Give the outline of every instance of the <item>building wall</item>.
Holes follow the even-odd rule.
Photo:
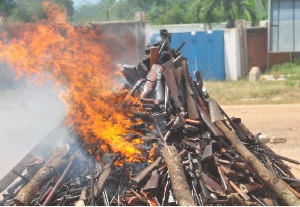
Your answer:
[[[224,50],[225,68],[226,80],[237,80],[241,78],[241,61],[240,48],[241,40],[240,42],[239,32],[237,28],[234,28],[230,29],[225,29],[224,32]]]
[[[268,35],[267,27],[256,27],[252,28],[247,28],[247,33],[248,55],[248,66],[249,72],[251,68],[256,66],[260,68],[261,70],[266,68],[267,67]],[[270,62],[270,66],[281,63],[289,62],[290,60],[290,54],[288,53],[269,53]]]

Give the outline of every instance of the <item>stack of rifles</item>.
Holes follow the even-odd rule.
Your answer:
[[[142,121],[131,127],[139,133],[127,135],[132,139],[139,139],[144,142],[138,145],[147,161],[140,163],[125,163],[121,166],[113,164],[122,157],[119,153],[112,154],[106,153],[101,153],[101,162],[96,161],[97,151],[91,156],[75,144],[66,143],[69,147],[62,149],[57,147],[44,163],[37,156],[27,164],[27,171],[17,173],[20,179],[10,185],[3,195],[2,205],[115,205],[149,205],[153,206],[172,205],[191,205],[195,206],[214,205],[300,205],[300,180],[294,177],[290,170],[288,163],[300,164],[299,162],[276,154],[264,144],[260,142],[257,135],[252,134],[242,122],[240,118],[229,117],[216,101],[211,98],[203,86],[201,71],[195,71],[196,80],[192,79],[188,69],[188,60],[179,53],[184,43],[176,50],[170,47],[171,35],[167,30],[160,30],[161,41],[153,44],[147,45],[145,50],[146,54],[145,58],[135,66],[123,65],[123,74],[128,83],[124,87],[127,91],[127,96],[138,96],[141,102],[132,105],[129,119]]]

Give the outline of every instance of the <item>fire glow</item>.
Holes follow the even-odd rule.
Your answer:
[[[80,136],[87,145],[94,145],[99,147],[101,152],[120,152],[126,162],[135,162],[141,160],[141,152],[134,146],[139,140],[130,141],[126,140],[123,136],[133,131],[128,128],[133,124],[121,107],[124,97],[115,95],[113,91],[121,87],[115,74],[114,67],[110,57],[106,52],[105,39],[86,27],[75,27],[68,23],[65,13],[60,7],[45,2],[44,8],[46,11],[48,19],[34,23],[19,23],[9,27],[7,33],[0,35],[0,60],[8,63],[17,71],[18,77],[36,75],[41,77],[39,81],[43,82],[49,78],[68,92],[61,95],[65,102],[68,110],[67,119],[69,124]]]

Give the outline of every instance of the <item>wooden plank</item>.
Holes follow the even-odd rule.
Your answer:
[[[40,156],[44,158],[42,159],[47,159],[51,152],[52,152],[58,141],[63,139],[64,138],[60,136],[63,130],[67,130],[63,127],[63,121],[56,127],[41,141],[27,154],[25,156],[19,163],[17,163],[15,167],[3,177],[0,181],[0,193],[4,191],[11,183],[15,181],[18,176],[12,171],[14,171],[22,174],[26,167],[25,165],[28,160],[34,156]]]
[[[20,173],[22,173],[25,169],[25,164],[29,159],[33,157],[34,156],[30,153],[28,153],[11,171],[0,180],[0,192],[4,191],[18,176],[14,173],[12,172],[14,171]]]

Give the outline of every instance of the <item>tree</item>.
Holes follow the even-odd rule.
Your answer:
[[[114,11],[118,10],[118,5],[122,4],[123,8],[123,10],[126,8],[128,11],[131,7],[127,7],[125,2],[127,2],[128,1],[116,0],[103,0],[96,4],[93,3],[88,0],[82,0],[87,3],[77,8],[74,14],[74,21],[78,23],[80,23],[92,21],[102,21],[119,20],[119,15]],[[119,11],[123,14],[124,16],[124,11]]]
[[[113,1],[109,2],[108,0],[103,0],[96,4],[91,3],[89,0],[82,0],[87,3],[75,9],[74,16],[74,22],[79,23],[83,23],[93,21],[108,21],[115,20],[113,21],[124,20],[132,20],[136,11],[147,11],[151,8],[153,0],[121,0]]]
[[[2,13],[5,11],[5,1],[0,1],[0,16],[1,14]]]
[[[7,16],[11,14],[11,11],[15,8],[16,4],[17,3],[13,0],[0,0],[0,12],[4,13],[2,14],[6,16]]]
[[[28,22],[35,21],[40,19],[47,18],[45,12],[43,8],[43,1],[45,0],[6,0],[5,9],[6,16],[8,17],[8,20],[13,22],[15,21]],[[70,20],[72,19],[73,13],[74,12],[73,1],[69,0],[46,0],[48,1],[61,6],[66,9],[67,15]]]
[[[254,1],[255,5],[255,10],[257,14],[258,19],[261,20],[267,20],[268,18],[268,0],[256,0]]]
[[[126,0],[122,1],[123,4],[121,5],[120,3],[120,8],[123,5],[127,5],[125,6],[129,8],[127,9],[129,10],[125,11],[123,9],[119,9],[119,11],[121,11],[128,12],[125,19],[128,20],[133,18],[134,16],[134,12],[139,11],[145,11],[145,12],[150,10],[156,0]]]
[[[198,0],[198,4],[201,8],[199,12],[203,14],[203,20],[206,22],[210,23],[218,20],[217,18],[226,20],[228,24],[228,27],[231,28],[235,26],[235,20],[238,19],[244,19],[249,20],[251,21],[253,25],[257,22],[257,17],[255,11],[254,4],[253,0],[202,0]]]
[[[150,21],[151,23],[156,24],[174,24],[188,23],[192,22],[190,21],[187,9],[189,4],[195,0],[184,0],[186,1],[180,0],[164,0],[162,1],[153,1],[152,7],[151,8],[148,12],[147,17]]]
[[[98,4],[101,4],[97,7],[104,12],[105,12],[106,16],[106,21],[109,21],[109,17],[110,11],[121,1],[111,0],[103,0]]]
[[[169,24],[192,23],[210,23],[227,21],[229,27],[233,27],[236,19],[243,19],[250,20],[254,25],[258,20],[267,16],[266,5],[267,0],[102,0],[97,4],[92,4],[87,0],[81,0],[88,3],[78,8],[74,14],[74,18],[75,22],[79,23],[93,21],[122,20],[132,20],[136,11],[145,11],[147,15],[147,18],[151,24]]]
[[[127,15],[130,8],[129,3],[126,1],[121,1],[103,0],[100,2],[96,4],[94,4],[88,0],[82,0],[87,3],[85,4],[84,4],[79,7],[75,10],[73,18],[75,23],[82,23],[94,21],[101,21],[120,20],[125,19],[126,15]]]

